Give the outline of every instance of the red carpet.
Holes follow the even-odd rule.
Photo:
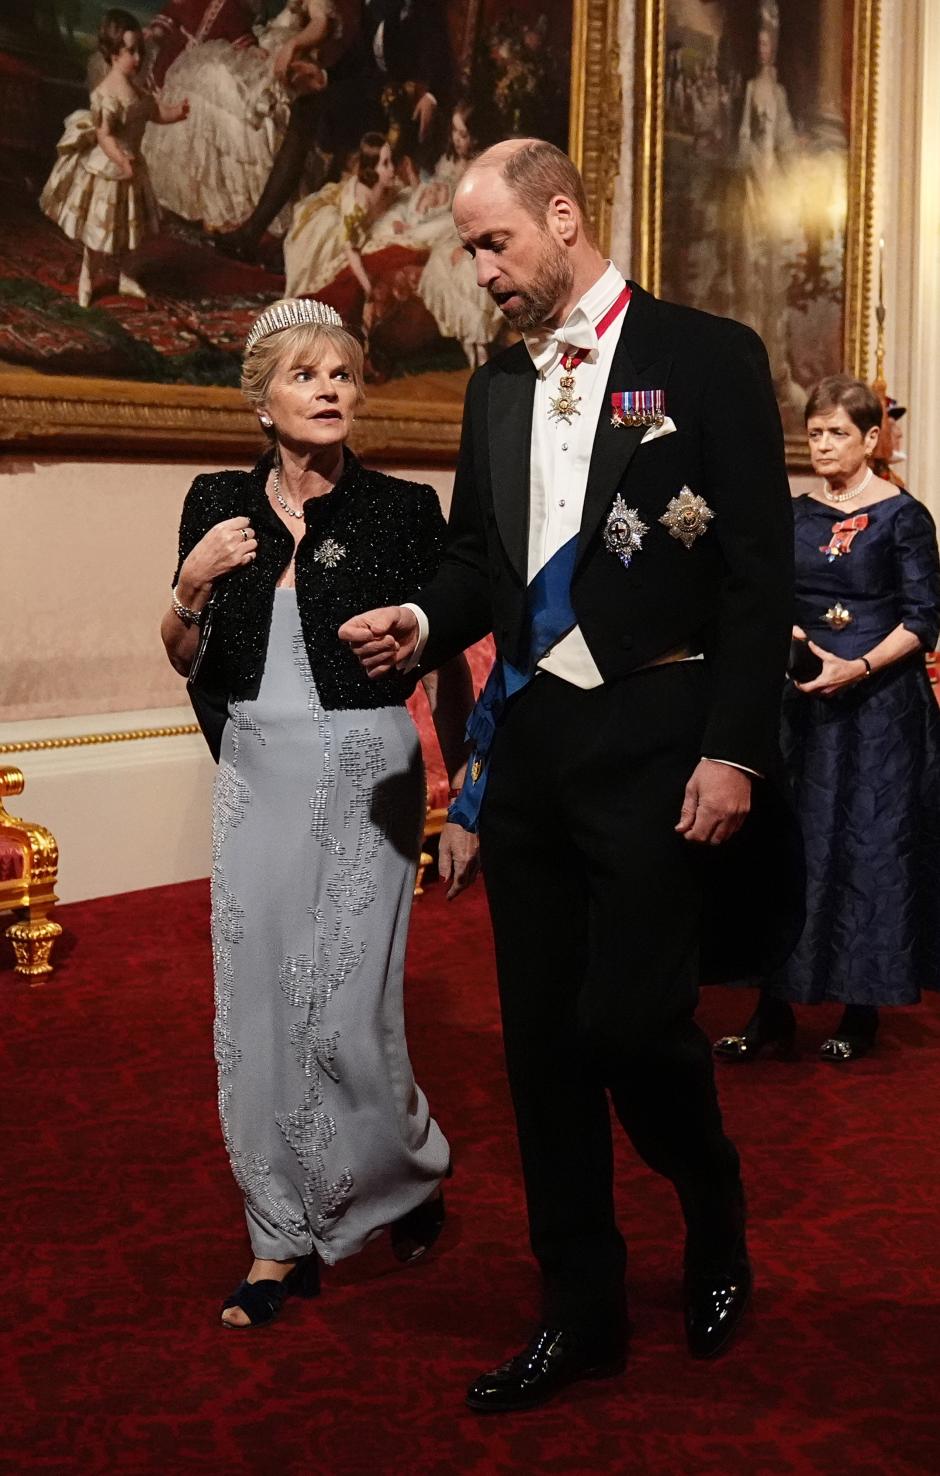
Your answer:
[[[940,1238],[936,1190],[940,1153],[940,1011],[935,1003],[887,1018],[878,1054],[846,1070],[816,1062],[812,1051],[837,1011],[804,1015],[805,1059],[722,1071],[723,1102],[748,1170],[758,1291],[745,1336],[714,1366],[691,1363],[683,1347],[678,1300],[680,1228],[671,1191],[619,1151],[619,1199],[632,1250],[633,1357],[625,1379],[578,1387],[565,1402],[531,1414],[486,1421],[461,1407],[463,1387],[478,1370],[520,1344],[529,1328],[537,1287],[527,1248],[497,1023],[489,941],[481,892],[448,907],[434,888],[416,906],[409,975],[409,1035],[417,1073],[455,1150],[450,1223],[432,1260],[403,1271],[380,1242],[326,1281],[319,1303],[290,1303],[276,1326],[244,1336],[217,1328],[217,1304],[248,1268],[247,1238],[215,1123],[206,885],[191,884],[65,907],[60,967],[47,988],[27,990],[4,959],[3,1108],[6,1187],[2,1468],[19,1472],[181,1476],[441,1476],[500,1473],[774,1476],[830,1472],[843,1476],[919,1476],[940,1469],[937,1362],[940,1351]],[[715,990],[703,1001],[703,1021],[712,1035],[742,1020],[748,1001]],[[577,1211],[577,1164],[560,1188]]]

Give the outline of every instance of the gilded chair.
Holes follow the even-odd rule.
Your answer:
[[[17,767],[0,765],[0,911],[17,913],[16,920],[5,930],[14,948],[16,972],[37,983],[52,971],[50,959],[53,944],[63,929],[51,916],[57,898],[54,889],[57,874],[58,846],[51,832],[39,825],[19,819],[6,811],[3,801],[5,797],[22,793],[25,783],[23,773]]]

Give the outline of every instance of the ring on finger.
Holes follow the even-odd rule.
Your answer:
[[[250,537],[249,531],[246,526],[242,531],[243,540],[248,541]]]

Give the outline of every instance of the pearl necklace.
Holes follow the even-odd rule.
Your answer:
[[[295,510],[282,496],[280,492],[280,481],[279,468],[276,464],[273,469],[273,486],[272,490],[274,498],[289,516],[299,520],[304,518],[303,508],[299,511]]]
[[[860,496],[867,487],[875,474],[870,466],[865,476],[857,487],[836,494],[832,491],[828,482],[825,483],[823,495],[832,503],[841,504]]]

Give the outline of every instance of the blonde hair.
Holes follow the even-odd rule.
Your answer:
[[[354,336],[345,328],[326,324],[298,324],[265,335],[244,355],[241,378],[241,390],[252,409],[258,411],[265,405],[275,376],[280,369],[314,365],[320,361],[326,347],[332,347],[346,363],[357,392],[357,404],[364,400],[364,359],[362,347]],[[270,438],[274,438],[274,428],[262,427]]]

